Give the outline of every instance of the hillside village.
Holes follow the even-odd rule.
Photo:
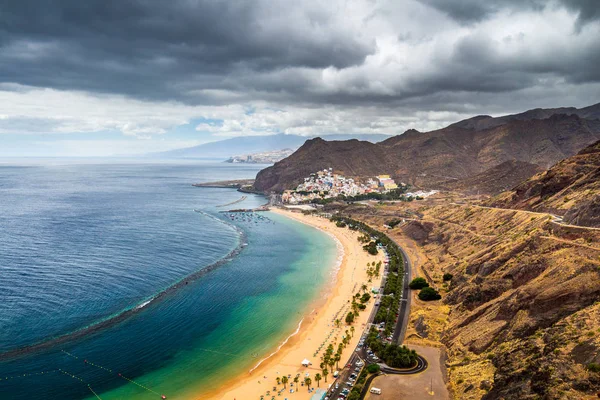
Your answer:
[[[403,183],[398,184],[388,175],[381,175],[374,178],[368,178],[365,182],[361,182],[352,178],[347,178],[334,172],[332,168],[324,169],[312,174],[304,179],[304,182],[298,185],[295,190],[285,190],[282,196],[282,202],[290,204],[297,204],[311,201],[317,199],[325,199],[336,198],[340,196],[354,196],[365,195],[371,193],[387,193],[393,190],[406,190],[407,185]]]

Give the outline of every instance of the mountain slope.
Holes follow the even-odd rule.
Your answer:
[[[497,194],[510,189],[519,183],[538,173],[543,171],[543,168],[535,164],[521,161],[510,160],[502,163],[483,172],[468,178],[450,181],[446,183],[441,184],[440,188],[448,190],[452,190],[470,194],[486,193],[491,194]]]
[[[290,187],[294,187],[303,181],[303,178],[316,171],[335,166],[335,171],[344,173],[349,176],[372,176],[386,170],[386,164],[381,162],[386,158],[382,148],[370,142],[354,140],[342,141],[326,141],[320,138],[316,138],[307,141],[291,156],[258,173],[254,187],[258,191],[273,191],[280,192]]]
[[[582,150],[577,155],[564,159],[546,171],[536,175],[507,192],[503,193],[491,201],[492,205],[508,208],[514,208],[550,212],[560,215],[564,215],[566,222],[579,225],[600,227],[600,140]]]
[[[518,161],[530,163],[546,168],[564,158],[575,154],[579,149],[600,138],[600,121],[589,121],[573,115],[556,114],[547,119],[513,120],[499,126],[482,130],[461,128],[454,126],[426,133],[395,136],[379,144],[387,148],[386,153],[390,159],[409,161],[399,163],[392,175],[419,186],[432,187],[449,178],[460,179],[468,178],[485,171],[506,161]]]
[[[264,191],[277,191],[294,187],[305,175],[307,168],[296,168],[297,162],[309,166],[314,163],[313,173],[319,168],[330,167],[339,172],[351,176],[357,176],[363,171],[371,176],[373,172],[390,174],[397,180],[410,183],[418,187],[431,188],[439,187],[451,180],[464,180],[485,172],[507,161],[522,162],[536,165],[545,169],[566,157],[571,156],[584,147],[600,139],[600,119],[586,119],[600,116],[600,104],[581,109],[567,108],[543,110],[538,109],[515,115],[496,118],[481,116],[460,122],[439,130],[423,133],[411,130],[370,146],[356,146],[352,152],[352,158],[346,157],[347,145],[342,142],[333,142],[327,149],[327,155],[303,147],[289,157],[286,162],[276,164],[257,176],[256,187]],[[518,178],[528,178],[521,174]],[[506,184],[516,184],[517,180]],[[536,169],[528,169],[533,173]]]
[[[600,363],[600,257],[600,231],[563,226],[555,223],[546,215],[513,210],[488,208],[467,204],[450,204],[447,200],[431,198],[420,202],[371,206],[357,205],[345,206],[339,211],[379,228],[391,218],[407,215],[407,221],[386,232],[409,252],[418,274],[423,277],[442,294],[442,301],[422,302],[415,296],[412,303],[407,339],[409,343],[429,343],[446,346],[449,377],[456,398],[469,400],[576,399],[594,399],[600,388],[600,375],[587,367],[594,363]],[[443,279],[445,273],[452,274],[449,282]]]
[[[244,154],[260,153],[270,151],[275,151],[289,148],[296,149],[302,145],[309,137],[296,135],[279,134],[275,135],[252,136],[237,137],[209,143],[187,148],[158,153],[154,153],[150,155],[151,157],[166,158],[221,158],[226,159],[233,156]],[[331,135],[325,136],[325,140],[346,140],[355,138],[374,142],[384,140],[390,136],[385,135],[374,134],[372,135]]]

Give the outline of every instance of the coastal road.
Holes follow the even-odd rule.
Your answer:
[[[404,249],[395,241],[394,242],[400,250],[402,255],[404,268],[403,285],[403,289],[398,312],[398,317],[392,338],[393,343],[402,344],[404,339],[409,319],[411,302],[411,295],[409,285],[411,277],[411,261]],[[368,364],[366,351],[364,347],[358,351],[354,352],[340,373],[334,384],[327,394],[329,399],[337,399],[344,387],[349,387],[345,384],[355,367],[355,363],[359,360],[365,361],[365,368]],[[428,365],[427,361],[422,357],[418,355],[417,364],[415,367],[407,369],[397,369],[389,367],[385,363],[380,363],[381,371],[386,374],[407,375],[419,373],[427,369]],[[379,307],[374,306],[367,322],[366,328],[362,335],[366,335]],[[374,375],[367,380],[361,395],[361,400],[365,397],[372,379],[378,375]],[[384,274],[381,286],[384,287],[387,274]],[[340,384],[336,390],[335,383]],[[386,267],[385,272],[389,273]]]
[[[396,241],[392,241],[397,245],[401,252],[404,266],[403,287],[402,296],[400,301],[398,318],[392,339],[393,343],[401,344],[403,343],[409,319],[411,302],[411,295],[409,285],[411,278],[411,263],[409,257],[401,246]]]

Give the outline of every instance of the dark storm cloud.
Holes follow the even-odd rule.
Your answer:
[[[497,0],[490,1],[472,0],[418,0],[423,3],[435,8],[462,23],[467,23],[478,22],[490,18],[498,12],[503,10],[516,11],[540,11],[547,7],[564,7],[578,15],[578,28],[590,22],[600,20],[600,5],[598,0]]]
[[[0,58],[1,81],[57,88],[124,93],[142,97],[178,97],[189,88],[228,89],[230,85],[224,77],[243,70],[264,71],[293,67],[323,68],[330,66],[341,68],[361,63],[367,55],[375,50],[374,43],[356,40],[341,30],[330,29],[330,15],[312,9],[300,14],[274,3],[242,1],[127,1],[109,2],[103,0],[69,1],[21,1],[4,4],[0,13],[0,44],[3,54]]]
[[[596,0],[561,0],[561,2],[565,7],[574,12],[578,13],[578,27],[580,28],[587,23],[600,20],[600,3]]]
[[[543,0],[493,0],[489,1],[475,0],[418,0],[423,3],[437,9],[458,21],[465,23],[477,22],[489,18],[499,11],[505,9],[529,10],[534,9],[541,10],[547,1]]]
[[[412,21],[396,21],[394,12],[383,11],[361,14],[362,9],[326,7],[321,3],[293,2],[269,0],[242,1],[186,0],[157,1],[125,0],[114,2],[103,0],[83,0],[44,1],[22,0],[0,5],[0,84],[9,83],[38,87],[125,95],[139,99],[161,101],[176,100],[191,104],[223,104],[258,100],[312,106],[327,103],[336,105],[385,104],[392,106],[417,99],[425,105],[430,98],[430,109],[447,109],[452,92],[457,99],[467,92],[474,98],[481,93],[505,93],[535,86],[548,77],[572,83],[599,82],[600,41],[581,41],[577,34],[567,37],[567,45],[553,52],[554,43],[542,37],[527,46],[540,51],[511,54],[501,52],[502,42],[475,31],[477,23],[492,20],[501,11],[527,12],[534,16],[549,8],[564,7],[577,16],[577,25],[581,27],[599,19],[597,0],[564,0],[552,2],[540,0],[429,0],[390,2],[389,9],[424,8],[430,11],[419,24],[428,26],[426,34],[403,29]],[[369,64],[369,57],[381,49],[382,43],[376,44],[377,28],[388,24],[394,27],[396,37],[410,46],[395,53],[403,64],[403,51],[409,61],[396,70],[389,70],[391,63]],[[462,33],[431,56],[423,48],[446,35],[453,37],[454,30]],[[358,70],[326,82],[323,71],[329,67],[341,71]],[[370,26],[347,23],[352,20],[368,21],[381,18]],[[432,12],[421,3],[440,10],[444,15]],[[502,39],[516,41],[523,39],[516,36]],[[411,64],[419,64],[422,68],[411,68]],[[391,35],[382,28],[382,36]]]

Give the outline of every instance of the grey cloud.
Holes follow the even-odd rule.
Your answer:
[[[491,1],[473,0],[418,0],[423,3],[432,7],[448,15],[454,19],[462,23],[469,23],[481,21],[490,17],[501,10],[505,9],[528,10],[538,10],[542,9],[547,1],[543,0],[495,0]]]
[[[283,9],[285,3],[266,1],[190,1],[182,0],[165,2],[133,1],[106,2],[101,0],[84,2],[68,0],[59,2],[49,1],[26,1],[5,3],[0,14],[0,44],[5,55],[0,57],[0,79],[5,82],[16,82],[28,85],[95,91],[120,92],[143,98],[183,97],[187,88],[228,89],[227,76],[246,70],[267,71],[290,67],[324,68],[330,66],[341,68],[360,63],[375,50],[374,43],[358,40],[353,34],[332,26],[331,15],[314,11],[295,13],[292,6]]]
[[[579,30],[588,23],[600,20],[600,5],[597,0],[561,0],[561,3],[568,9],[578,14],[578,28]]]
[[[482,35],[467,33],[452,46],[450,55],[428,60],[434,68],[414,72],[396,87],[389,83],[389,93],[376,92],[370,84],[380,78],[376,69],[353,75],[332,89],[323,84],[322,73],[329,65],[341,70],[364,65],[366,57],[377,51],[371,32],[356,32],[344,24],[345,17],[314,4],[269,0],[245,1],[182,0],[160,1],[126,0],[115,2],[96,0],[24,1],[2,4],[0,15],[0,85],[10,83],[67,90],[120,94],[139,99],[160,101],[175,100],[191,104],[219,104],[262,100],[276,104],[315,107],[325,104],[340,106],[376,106],[409,113],[421,110],[447,110],[462,113],[474,112],[469,104],[481,101],[491,108],[511,108],[514,103],[511,93],[543,86],[542,79],[556,86],[599,82],[600,42],[584,47],[576,46],[561,53],[523,54],[516,58],[504,56],[498,51],[498,44]],[[595,0],[564,0],[560,3],[537,0],[418,0],[450,16],[436,15],[454,28],[457,21],[464,25],[456,29],[471,31],[475,23],[491,19],[503,9],[535,13],[550,5],[565,7],[578,15],[577,20],[581,27],[599,18]],[[398,30],[394,36],[411,45],[417,45],[445,34],[433,24],[425,35],[389,20]],[[392,18],[382,11],[362,18]],[[392,7],[420,5],[411,0],[407,0]],[[565,95],[556,90],[554,101],[561,102]],[[540,41],[539,48],[552,48],[553,44]],[[567,39],[576,44],[578,37],[574,35]]]
[[[419,1],[440,11],[448,15],[457,21],[467,24],[480,21],[491,18],[496,13],[503,10],[516,11],[540,11],[547,7],[563,7],[578,15],[578,27],[580,28],[586,24],[600,19],[600,7],[597,0],[495,0],[491,1],[473,0],[419,0]]]

